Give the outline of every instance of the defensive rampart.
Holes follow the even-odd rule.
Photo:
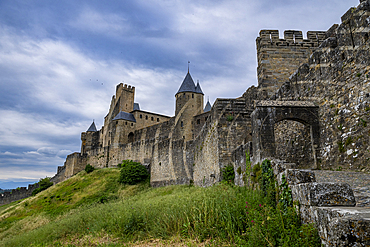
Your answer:
[[[301,65],[284,85],[277,91],[276,98],[280,100],[310,101],[319,106],[320,126],[320,166],[325,169],[345,169],[369,171],[368,161],[370,157],[369,147],[370,139],[369,113],[370,109],[370,48],[369,43],[370,7],[369,1],[364,1],[356,8],[352,8],[343,15],[341,24],[333,26],[327,33],[327,38],[308,59],[305,64]]]
[[[2,205],[10,203],[14,201],[20,200],[28,197],[32,195],[32,193],[35,189],[39,187],[39,185],[37,182],[36,184],[32,184],[28,185],[28,188],[24,187],[21,187],[17,189],[14,189],[10,192],[4,192],[4,194],[0,194],[0,205]]]

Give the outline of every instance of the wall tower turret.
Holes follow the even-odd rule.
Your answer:
[[[196,86],[189,72],[189,70],[175,96],[176,98],[176,109],[175,113],[176,121],[176,126],[178,129],[177,135],[188,140],[192,140],[192,122],[193,116],[203,113],[204,99],[204,95],[198,81]]]

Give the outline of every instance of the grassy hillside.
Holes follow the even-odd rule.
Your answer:
[[[24,200],[0,207],[0,246],[319,246],[316,231],[312,226],[301,226],[294,210],[283,212],[269,205],[259,191],[223,184],[216,185],[208,188],[204,188],[185,186],[171,186],[160,188],[150,188],[147,183],[131,186],[125,186],[118,183],[119,169],[100,169],[88,174],[82,172],[66,181],[51,187],[35,196]]]

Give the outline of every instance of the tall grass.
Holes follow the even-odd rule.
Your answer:
[[[213,240],[239,246],[320,246],[315,229],[312,225],[301,226],[299,218],[293,209],[287,211],[283,214],[278,207],[270,207],[269,204],[260,192],[243,187],[236,187],[226,184],[220,184],[207,188],[183,186],[171,186],[157,189],[149,188],[144,185],[134,186],[127,186],[123,191],[136,191],[131,197],[124,193],[125,197],[105,204],[95,203],[86,205],[72,211],[68,211],[51,222],[31,231],[0,241],[0,246],[50,246],[63,245],[73,238],[80,238],[97,235],[103,232],[115,239],[126,242],[156,238],[168,239],[174,236],[179,236],[183,239],[195,239],[199,242],[207,240]]]

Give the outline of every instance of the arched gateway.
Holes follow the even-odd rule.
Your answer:
[[[251,115],[252,123],[253,163],[261,162],[263,159],[270,158],[274,158],[276,153],[276,145],[285,145],[283,144],[275,143],[274,125],[277,123],[284,120],[291,120],[299,122],[310,127],[310,136],[311,140],[314,163],[310,168],[317,168],[318,164],[319,142],[320,131],[319,130],[319,117],[318,113],[319,107],[314,105],[314,103],[305,101],[259,101],[255,103],[255,109]]]

